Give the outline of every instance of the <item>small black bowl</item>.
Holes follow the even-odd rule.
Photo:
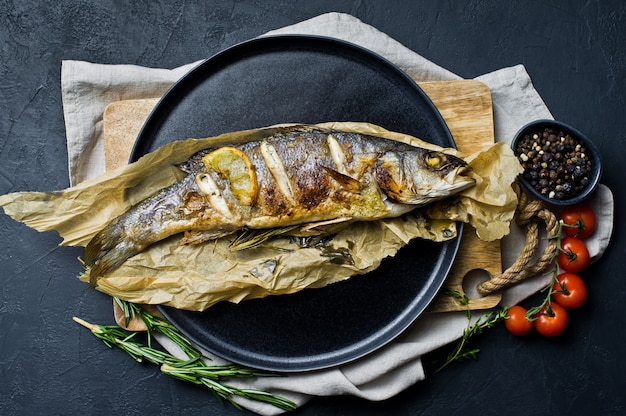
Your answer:
[[[602,166],[599,150],[585,135],[576,129],[564,123],[555,120],[541,119],[527,124],[518,131],[511,146],[515,154],[524,167],[524,171],[519,177],[519,182],[530,196],[543,201],[549,204],[561,206],[572,205],[583,201],[594,191],[598,184],[601,176]],[[544,131],[549,137],[553,134],[551,142],[556,144],[544,150],[544,154],[539,155],[539,151],[534,150],[524,152],[523,148],[528,149],[528,140],[535,142],[541,147],[545,146]],[[568,157],[570,146],[577,143],[583,148],[584,156]],[[559,144],[566,149],[555,149]],[[560,188],[556,184],[557,180],[561,182]],[[541,179],[545,179],[542,186]],[[569,166],[566,160],[570,159]]]

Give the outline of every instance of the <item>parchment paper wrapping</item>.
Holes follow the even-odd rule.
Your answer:
[[[455,221],[460,220],[472,224],[481,238],[491,240],[507,235],[517,202],[517,197],[511,186],[521,169],[509,147],[499,142],[482,153],[464,157],[474,169],[478,185],[459,195],[397,219],[354,224],[339,232],[330,243],[332,249],[347,251],[352,261],[339,264],[331,261],[317,248],[299,248],[287,239],[272,240],[270,247],[234,252],[229,249],[230,239],[226,238],[198,245],[181,246],[176,235],[150,247],[98,281],[97,290],[134,302],[149,304],[163,304],[181,309],[203,310],[220,301],[239,302],[246,299],[296,292],[305,288],[320,287],[374,270],[384,258],[393,255],[411,240],[418,237],[441,241],[454,237],[456,233]],[[112,219],[126,211],[132,205],[181,178],[181,172],[175,166],[202,148],[259,139],[264,129],[230,133],[207,139],[190,139],[171,143],[143,157],[136,162],[59,192],[23,192],[0,196],[0,204],[8,215],[40,231],[56,230],[63,238],[62,244],[83,246]],[[438,147],[406,135],[390,132],[374,125],[362,123],[324,123],[320,127],[371,134],[434,149]],[[88,273],[81,278],[88,281]],[[448,150],[460,156],[454,149]]]

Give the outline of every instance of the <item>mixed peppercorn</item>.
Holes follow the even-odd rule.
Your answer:
[[[585,145],[564,131],[548,127],[532,133],[527,134],[518,141],[515,152],[524,170],[523,175],[530,185],[539,193],[551,199],[562,200],[574,197],[581,193],[589,183],[593,161],[588,156]]]

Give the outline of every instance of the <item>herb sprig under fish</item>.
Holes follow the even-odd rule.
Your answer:
[[[237,145],[206,149],[194,155],[179,167],[188,175],[181,180],[140,202],[112,221],[91,240],[85,249],[85,263],[91,267],[90,282],[95,285],[96,280],[153,244],[175,234],[184,233],[182,243],[194,244],[229,235],[243,229],[268,229],[302,225],[310,229],[314,225],[335,225],[342,222],[367,221],[396,217],[434,201],[448,197],[473,185],[474,181],[468,174],[470,167],[459,158],[441,151],[434,151],[379,137],[307,126],[293,126],[272,130],[272,134],[260,140]]]

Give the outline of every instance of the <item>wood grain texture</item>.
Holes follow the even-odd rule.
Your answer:
[[[493,112],[491,94],[487,86],[479,81],[469,80],[458,80],[460,81],[428,82],[419,84],[437,107],[449,128],[459,150],[467,154],[472,154],[494,144]],[[488,242],[479,239],[471,226],[465,225],[460,247],[449,275],[444,285],[469,297],[469,305],[463,305],[457,300],[449,296],[441,294],[435,299],[429,310],[438,312],[471,309],[486,309],[496,306],[501,298],[501,294],[497,293],[482,297],[474,290],[478,283],[502,272],[501,249],[499,240]]]
[[[472,80],[429,82],[419,84],[437,107],[449,128],[460,151],[469,154],[479,151],[494,143],[493,117],[490,91],[483,83]],[[469,305],[462,305],[450,296],[439,295],[428,310],[438,312],[471,309],[484,309],[496,306],[501,297],[498,293],[480,298],[472,288],[479,282],[502,272],[500,241],[486,242],[477,238],[475,232],[470,226],[466,226],[462,238],[461,245],[454,264],[444,286],[467,295],[470,299]],[[103,116],[105,157],[107,169],[113,169],[127,162],[135,140],[145,120],[159,99],[140,99],[114,102],[107,107]]]
[[[135,141],[145,121],[160,98],[153,98],[151,99],[145,99],[127,100],[114,102],[108,105],[105,110],[103,116],[103,126],[105,157],[105,165],[107,170],[111,170],[127,163]]]

